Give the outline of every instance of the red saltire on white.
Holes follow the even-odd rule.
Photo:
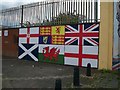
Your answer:
[[[39,27],[35,27],[31,28],[20,28],[19,31],[19,43],[28,44],[38,44],[39,42]]]
[[[78,30],[74,29],[70,25],[66,25],[66,29],[69,31],[65,32],[65,37],[79,37],[79,43],[78,47],[76,44],[76,46],[70,45],[66,46],[68,45],[65,45],[65,64],[69,65],[84,66],[86,67],[88,63],[91,63],[91,66],[97,68],[98,58],[98,43],[96,43],[93,41],[93,43],[97,46],[84,46],[83,43],[84,38],[98,38],[99,34],[99,30],[95,30],[95,29],[99,29],[98,26],[99,28],[99,24],[91,24],[91,26],[87,28],[83,28],[85,27],[84,25],[86,24],[80,24],[82,25],[78,25]],[[91,41],[92,43],[92,40],[90,40]],[[74,51],[76,52],[73,52]]]

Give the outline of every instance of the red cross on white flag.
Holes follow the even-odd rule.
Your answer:
[[[19,29],[19,43],[28,44],[38,44],[39,40],[38,41],[39,37],[39,27],[36,27],[32,28],[23,28]]]

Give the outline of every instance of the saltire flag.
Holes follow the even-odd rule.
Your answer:
[[[43,26],[41,27],[40,28],[40,35],[51,35],[51,30],[52,30],[51,26]]]
[[[52,35],[52,44],[60,45],[64,45],[64,35]]]
[[[64,64],[64,45],[51,45],[39,44],[39,56],[38,54],[39,61],[43,62],[54,63],[60,64]]]
[[[52,37],[49,35],[50,36],[46,35],[48,36],[43,35],[45,36],[40,36],[39,39],[39,44],[51,44],[52,42]]]
[[[19,43],[19,54],[18,58],[20,59],[29,60],[38,61],[38,44],[23,44]]]
[[[69,41],[67,39],[65,42],[65,64],[70,65],[72,65],[74,61],[74,65],[78,66],[82,66],[86,67],[89,62],[93,68],[94,67],[97,68],[98,64],[97,66],[98,60],[98,47],[99,43],[97,42],[100,40],[97,40],[99,36],[99,24],[81,24],[79,25],[66,25],[65,30],[65,39],[69,38],[71,37],[71,41],[70,38]],[[75,40],[79,40],[78,42]],[[70,43],[67,43],[68,41]],[[74,53],[72,52],[73,50],[74,52]],[[87,42],[84,41],[86,40]],[[71,47],[71,51],[70,49]]]
[[[28,44],[38,44],[39,42],[39,27],[35,27],[31,28],[27,27],[29,28],[20,28],[19,31],[19,43]]]

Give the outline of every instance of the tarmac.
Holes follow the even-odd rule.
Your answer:
[[[2,88],[39,88],[39,90],[46,89],[50,88],[48,89],[55,90],[55,83],[57,79],[61,79],[62,84],[62,88],[68,88],[67,90],[70,88],[74,88],[73,83],[73,77],[74,67],[72,66],[67,66],[54,64],[38,62],[22,60],[18,60],[17,58],[6,58],[2,59]],[[92,76],[90,77],[86,77],[86,68],[79,68],[79,73],[80,77],[79,82],[80,80],[80,86],[76,88],[78,88],[82,87],[83,88],[85,87],[90,88],[96,85],[97,84],[101,84],[97,86],[100,87],[109,87],[114,88],[118,87],[117,77],[115,74],[114,76],[110,74],[105,76],[105,79],[100,79],[103,77],[101,73],[95,76],[94,74],[98,73],[98,70],[96,69],[92,69]],[[109,76],[107,79],[106,76]],[[111,82],[109,79],[111,79],[112,78]],[[97,81],[97,77],[98,79]]]
[[[68,66],[60,65],[45,63],[30,61],[21,60],[13,59],[3,59],[2,64],[2,88],[53,88],[55,87],[55,83],[56,79],[59,79],[59,77],[62,81],[62,87],[66,87],[70,85],[71,82],[72,84],[73,75],[73,71],[74,67]]]

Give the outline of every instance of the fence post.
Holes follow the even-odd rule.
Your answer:
[[[91,76],[91,64],[89,62],[87,65],[86,76]]]
[[[79,79],[79,67],[74,67],[74,71],[73,80],[73,85],[75,86],[79,86],[80,85],[79,82],[80,84]]]
[[[62,84],[61,83],[61,79],[56,79],[55,86],[55,90],[61,90]]]
[[[98,0],[95,0],[94,4],[94,8],[95,12],[94,10],[94,15],[95,19],[94,17],[96,23],[98,20]]]
[[[24,6],[22,4],[22,8],[20,9],[22,9],[21,16],[21,27],[23,27],[23,10]]]

